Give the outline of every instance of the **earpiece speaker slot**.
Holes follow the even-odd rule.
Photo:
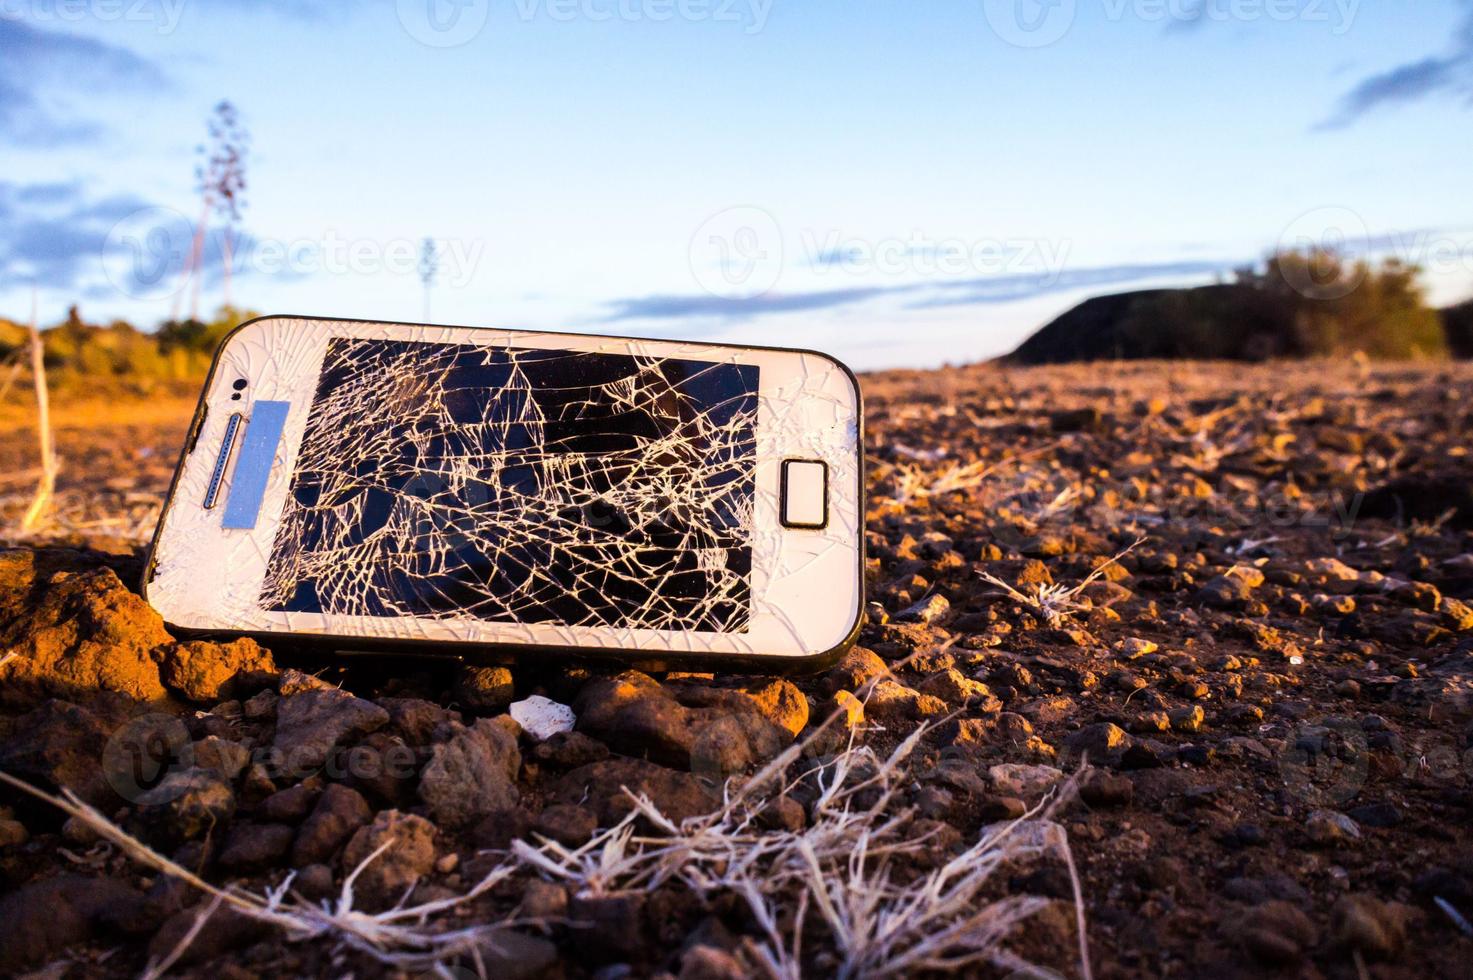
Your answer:
[[[242,413],[234,413],[228,419],[224,437],[211,476],[203,503],[204,509],[208,510],[213,508],[217,502],[230,456],[242,422]]]

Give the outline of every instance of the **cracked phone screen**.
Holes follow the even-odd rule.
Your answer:
[[[335,337],[329,343],[259,599],[264,609],[352,616],[408,617],[732,633],[746,632],[750,614],[759,367],[663,357]]]

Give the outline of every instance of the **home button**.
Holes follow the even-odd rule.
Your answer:
[[[816,460],[783,460],[781,472],[780,505],[781,522],[786,527],[804,529],[822,529],[828,524],[828,468],[826,463]]]

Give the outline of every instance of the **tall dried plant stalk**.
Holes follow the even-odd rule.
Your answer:
[[[44,363],[44,350],[38,326],[37,296],[33,288],[30,330],[31,358],[38,412],[39,445],[41,458],[41,474],[35,495],[22,520],[21,530],[28,533],[37,527],[49,508],[55,488],[57,469],[49,415],[49,396]]]

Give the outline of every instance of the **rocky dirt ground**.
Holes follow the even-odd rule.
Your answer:
[[[1095,976],[1466,977],[1473,912],[1473,475],[1464,441],[1473,407],[1473,372],[1459,368],[1146,364],[1015,370],[987,367],[867,376],[870,616],[857,648],[826,674],[793,679],[643,674],[547,665],[458,670],[445,664],[313,663],[251,643],[178,642],[137,597],[136,519],[73,528],[0,554],[0,770],[51,792],[67,786],[121,829],[205,880],[262,895],[284,882],[308,904],[337,894],[354,867],[355,906],[369,916],[397,903],[451,902],[503,863],[509,847],[558,857],[595,838],[609,872],[522,860],[471,900],[429,918],[431,932],[506,923],[474,951],[440,957],[442,974],[520,976],[748,976],[772,961],[772,936],[804,939],[797,960],[808,976],[854,967],[831,904],[799,885],[765,905],[743,894],[731,866],[774,841],[812,841],[851,809],[879,813],[869,842],[902,841],[886,873],[916,891],[977,861],[979,835],[1060,796],[1048,816],[1069,835]],[[340,930],[305,939],[210,901],[99,835],[97,827],[10,788],[0,788],[0,973],[87,977],[138,974],[163,960],[180,975],[434,975],[422,960],[391,965]],[[1019,913],[1008,948],[1044,968],[1079,976],[1073,880],[1065,861],[1002,859],[982,886],[899,945],[939,944],[962,907]],[[683,862],[684,875],[624,876],[606,829],[631,812],[630,787],[675,821],[714,810],[775,756],[788,774],[753,810],[735,851]],[[162,492],[185,418],[85,426],[60,436],[69,492],[141,496],[87,502],[99,514]],[[924,725],[900,776],[863,785],[836,809],[830,788],[851,732],[870,772]],[[577,730],[539,741],[509,718],[508,705],[533,694],[574,706]],[[24,468],[29,436],[17,429],[0,436],[0,459]],[[1007,967],[966,961],[958,973],[1005,977]],[[628,829],[660,837],[648,812]],[[841,908],[867,889],[828,893]],[[883,928],[870,920],[850,952]]]

